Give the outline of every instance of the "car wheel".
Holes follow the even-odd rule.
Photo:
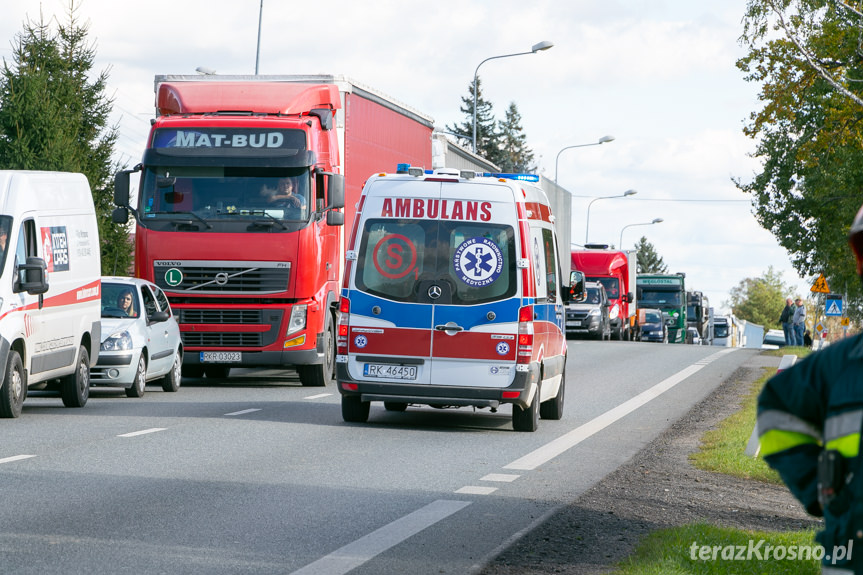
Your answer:
[[[512,421],[514,430],[522,432],[534,432],[538,427],[540,395],[540,389],[538,387],[531,403],[527,408],[523,409],[517,405],[513,405]]]
[[[173,364],[170,371],[165,375],[162,381],[162,389],[166,392],[174,392],[178,391],[181,385],[182,375],[182,360],[181,355],[177,353]]]
[[[343,395],[341,399],[342,415],[344,422],[366,423],[368,419],[370,408],[370,402],[362,402],[360,396],[349,396]]]
[[[298,366],[298,372],[301,384],[307,387],[324,387],[334,381],[335,354],[334,339],[334,331],[332,318],[329,316],[326,327],[323,335],[324,339],[324,356],[323,363],[316,365],[310,365]]]
[[[26,395],[27,386],[22,362],[19,353],[13,350],[9,354],[3,384],[0,388],[0,417],[5,418],[16,418],[20,416],[24,399]]]
[[[61,395],[64,406],[69,407],[83,407],[88,400],[90,388],[89,355],[86,347],[80,346],[75,371],[71,374],[61,379]]]
[[[558,391],[555,397],[540,404],[540,417],[543,419],[556,420],[560,420],[563,415],[565,392],[565,386],[566,380],[564,367],[564,371],[562,374]]]
[[[225,379],[229,377],[230,371],[230,366],[215,365],[217,366],[206,366],[202,369],[207,378],[214,379]]]
[[[384,406],[387,411],[402,412],[406,411],[408,404],[401,402],[384,402]]]
[[[143,351],[142,350],[139,360],[133,383],[131,387],[125,389],[126,396],[132,398],[139,398],[143,396],[146,388],[147,366]]]

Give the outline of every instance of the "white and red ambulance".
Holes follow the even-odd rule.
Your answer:
[[[336,372],[344,421],[367,422],[371,401],[381,401],[388,410],[402,411],[412,404],[439,407],[471,406],[496,410],[503,404],[512,404],[512,424],[517,431],[535,431],[539,418],[560,419],[563,414],[567,349],[564,324],[564,305],[571,295],[561,278],[558,246],[548,199],[533,176],[508,177],[444,169],[430,172],[400,164],[398,173],[373,175],[365,184],[347,253],[347,263],[340,307]]]

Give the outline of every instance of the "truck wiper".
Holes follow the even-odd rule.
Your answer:
[[[205,225],[208,229],[212,229],[214,227],[204,219],[198,215],[193,212],[189,211],[177,212],[166,212],[149,212],[149,214],[154,215],[181,216],[191,216],[193,217]],[[181,222],[175,222],[177,225]],[[172,217],[171,220],[177,219]]]
[[[262,215],[270,219],[266,222],[270,224],[270,227],[274,223],[280,227],[284,230],[289,229],[277,218],[268,213],[264,212]],[[253,223],[253,225],[264,225],[264,223],[256,219]]]

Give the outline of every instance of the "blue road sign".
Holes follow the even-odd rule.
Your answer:
[[[843,303],[843,299],[827,299],[825,302],[825,316],[842,316],[843,312],[842,311]]]

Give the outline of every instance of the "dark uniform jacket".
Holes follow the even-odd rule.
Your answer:
[[[863,459],[860,447],[863,424],[863,334],[848,338],[810,355],[790,368],[777,374],[768,381],[758,399],[758,429],[762,455],[768,464],[778,472],[785,483],[810,514],[821,517],[822,511],[818,501],[818,456],[824,450],[836,450],[843,468],[840,475],[848,481],[824,511],[825,528],[816,538],[829,555],[836,546],[846,546],[853,540],[851,563],[834,565],[838,567],[853,568],[855,573],[863,573]]]

